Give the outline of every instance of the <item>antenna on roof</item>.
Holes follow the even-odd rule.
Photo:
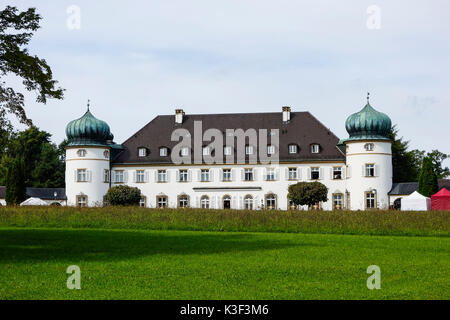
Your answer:
[[[87,106],[87,111],[89,111],[90,105],[90,99],[88,99]]]
[[[370,93],[368,91],[367,94],[367,103],[369,104]]]

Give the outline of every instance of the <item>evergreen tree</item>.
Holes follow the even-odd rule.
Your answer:
[[[18,205],[26,199],[25,171],[25,166],[23,158],[15,158],[12,162],[11,166],[7,169],[6,180],[6,201],[8,205]]]
[[[424,157],[420,173],[419,180],[418,192],[427,197],[429,197],[438,191],[438,186],[437,177],[434,170],[432,158],[428,157]]]

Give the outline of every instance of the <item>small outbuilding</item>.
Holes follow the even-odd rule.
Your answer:
[[[401,201],[401,210],[404,211],[427,211],[431,209],[431,199],[427,197],[423,196],[423,195],[416,191],[415,191],[409,195],[402,198]]]
[[[443,187],[440,191],[435,194],[431,196],[431,204],[432,210],[450,210],[450,191]]]

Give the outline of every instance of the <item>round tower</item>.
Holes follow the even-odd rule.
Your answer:
[[[102,206],[106,194],[110,185],[110,158],[113,136],[107,123],[94,117],[90,111],[88,102],[88,108],[85,114],[81,118],[71,121],[66,127],[66,132],[68,143],[66,150],[66,170],[65,175],[67,204],[70,206]]]
[[[389,200],[388,193],[391,189],[393,172],[392,165],[392,155],[391,146],[392,142],[389,137],[389,133],[391,128],[391,120],[387,115],[374,109],[370,104],[368,94],[367,103],[362,110],[349,116],[346,121],[346,129],[349,134],[349,138],[343,141],[346,148],[347,180],[346,185],[348,202],[347,207],[353,210],[380,209],[388,209],[389,205]]]

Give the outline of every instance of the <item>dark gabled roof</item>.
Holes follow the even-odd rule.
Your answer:
[[[418,189],[418,182],[405,182],[401,183],[393,183],[393,184],[391,191],[387,194],[390,195],[408,195],[412,193]]]
[[[32,197],[34,197],[46,200],[65,200],[66,198],[65,188],[36,188],[28,187],[27,186],[26,191],[27,196]],[[55,195],[56,192],[56,197]]]
[[[418,182],[407,182],[403,183],[394,183],[391,190],[388,194],[391,195],[408,195],[418,190]],[[440,190],[443,188],[450,190],[450,179],[438,179],[438,189]]]
[[[202,121],[202,128],[203,132],[208,129],[215,128],[223,132],[224,144],[226,140],[225,129],[241,129],[245,131],[250,128],[259,129],[279,129],[280,146],[279,161],[308,161],[333,160],[344,161],[345,157],[336,146],[339,140],[329,129],[308,112],[291,112],[291,120],[287,123],[283,123],[281,111],[275,113],[252,113],[230,114],[207,114],[185,115],[182,124],[175,124],[175,115],[162,115],[158,116],[123,143],[124,150],[112,162],[116,164],[128,163],[171,163],[171,156],[160,157],[158,149],[162,146],[168,147],[170,151],[179,142],[171,140],[171,133],[178,128],[187,129],[190,133],[193,141],[194,121]],[[288,144],[297,144],[300,151],[296,154],[288,154]],[[320,144],[320,153],[314,155],[310,151],[310,146],[313,142]],[[146,147],[149,151],[147,157],[138,157],[138,147]]]
[[[6,195],[6,187],[4,186],[0,186],[0,199],[5,199]]]

